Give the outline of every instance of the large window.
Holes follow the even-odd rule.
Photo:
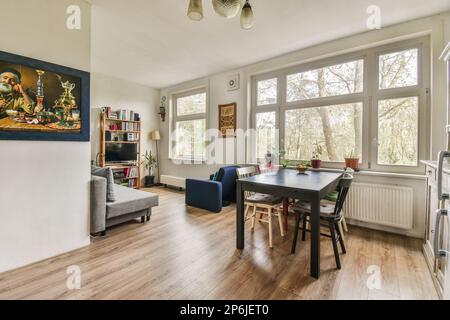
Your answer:
[[[335,96],[363,92],[363,86],[364,60],[358,60],[308,71],[298,73],[287,76],[287,102],[291,102],[316,98]]]
[[[362,168],[384,171],[412,173],[420,172],[419,159],[425,158],[429,147],[426,136],[428,112],[427,99],[429,84],[429,40],[425,37],[370,49],[274,72],[256,77],[253,82],[253,126],[257,131],[255,145],[253,149],[256,160],[261,160],[267,152],[283,154],[285,158],[293,162],[311,159],[318,145],[322,151],[320,157],[327,167],[342,168],[345,157],[352,156],[359,156]]]
[[[180,117],[189,115],[200,114],[206,114],[206,93],[202,92],[204,93],[199,93],[188,96],[182,97],[177,98],[176,106],[177,116]]]
[[[256,144],[257,148],[256,153],[258,158],[262,160],[268,152],[272,153],[276,150],[278,146],[278,142],[276,132],[276,112],[263,112],[256,115],[256,128],[257,132],[256,139],[257,143]]]
[[[418,162],[418,114],[419,104],[418,97],[408,97],[406,98],[380,100],[378,104],[378,163],[384,165],[393,165],[416,166]]]
[[[342,162],[345,156],[349,154],[354,150],[357,155],[361,155],[362,141],[362,128],[360,124],[355,126],[355,122],[362,123],[362,103],[310,108],[294,109],[285,111],[285,145],[286,157],[291,160],[299,160],[310,159],[317,145],[323,146],[324,151],[320,156],[321,160],[336,162]]]
[[[418,48],[384,54],[379,56],[379,89],[386,89],[413,86],[418,85]]]
[[[260,106],[268,105],[272,105],[277,103],[277,99],[278,79],[276,78],[271,78],[273,79],[269,79],[258,81],[257,86],[257,105]]]
[[[173,126],[175,141],[172,150],[172,157],[177,159],[203,161],[205,158],[205,143],[206,121],[206,91],[203,89],[189,92],[174,96],[174,117]]]

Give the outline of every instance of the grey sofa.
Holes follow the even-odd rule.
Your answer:
[[[107,202],[107,179],[99,176],[91,175],[91,235],[106,235],[106,228],[115,225],[128,221],[132,219],[141,218],[141,222],[149,221],[153,207],[159,205],[159,199],[158,195],[114,184],[115,202]]]

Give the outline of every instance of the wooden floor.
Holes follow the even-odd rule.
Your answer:
[[[0,299],[438,299],[422,253],[420,241],[390,234],[353,227],[347,236],[347,254],[342,256],[342,270],[336,270],[330,239],[323,238],[321,246],[321,276],[319,281],[309,277],[309,241],[298,243],[296,256],[290,255],[292,232],[292,223],[286,239],[282,239],[276,229],[274,235],[274,250],[267,247],[267,227],[258,224],[253,234],[246,227],[246,246],[242,254],[235,249],[235,207],[225,208],[222,213],[216,214],[184,207],[184,193],[163,189],[151,189],[160,195],[160,206],[154,210],[151,221],[145,225],[134,221],[109,230],[107,237],[96,239],[88,247],[0,275]],[[81,269],[81,289],[71,291],[66,288],[66,268],[77,264]],[[370,272],[379,268],[382,279],[379,289],[369,289],[366,283],[375,284]]]

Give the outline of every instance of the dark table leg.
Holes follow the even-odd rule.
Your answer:
[[[284,198],[283,201],[283,205],[284,223],[284,228],[287,233],[288,227],[288,214],[289,200],[288,198]]]
[[[237,222],[237,249],[241,249],[240,250],[244,249],[244,227],[245,223],[244,218],[244,189],[243,191],[241,185],[238,181],[236,187],[237,196],[236,198]]]
[[[311,262],[310,268],[311,276],[318,279],[320,275],[320,200],[317,198],[311,201],[311,218],[310,222],[311,226],[310,225],[311,231],[311,251],[310,264]]]

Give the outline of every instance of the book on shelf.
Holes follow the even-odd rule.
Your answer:
[[[136,167],[128,167],[130,168],[125,168],[124,170],[125,176],[129,178],[133,178],[138,176],[138,168]]]
[[[112,107],[108,106],[102,108],[102,112],[104,112],[107,118],[113,119],[117,119],[117,115],[116,113],[112,111]]]
[[[121,179],[126,178],[126,176],[125,172],[121,171],[116,172],[118,171],[115,172],[113,173],[114,179]]]
[[[123,109],[123,110],[118,111],[117,115],[118,119],[126,121],[139,121],[140,119],[139,114],[131,110],[127,110]]]
[[[108,130],[115,131],[139,131],[139,128],[138,123],[121,123],[117,124],[109,124],[108,126]]]
[[[124,135],[125,141],[131,142],[138,141],[139,139],[138,134],[136,133],[128,133]]]
[[[125,142],[138,142],[139,140],[139,134],[137,133],[120,133],[107,131],[106,133],[105,131],[105,141],[108,142],[118,142],[116,143]]]
[[[129,173],[129,177],[137,177],[138,175],[138,168],[136,167],[131,167],[129,171],[130,171]]]
[[[112,107],[106,106],[108,107],[103,107],[101,111],[105,113],[107,119],[113,120],[134,121],[140,121],[140,115],[132,110],[123,109],[116,111],[112,111]]]
[[[130,179],[128,182],[128,187],[132,188],[137,187],[137,179]]]
[[[138,177],[139,173],[138,171],[138,167],[134,166],[130,166],[130,167],[119,168],[115,169],[114,174],[114,178],[120,179],[127,178],[133,178]]]
[[[137,187],[137,179],[130,179],[129,181],[120,183],[120,185],[131,188]]]

